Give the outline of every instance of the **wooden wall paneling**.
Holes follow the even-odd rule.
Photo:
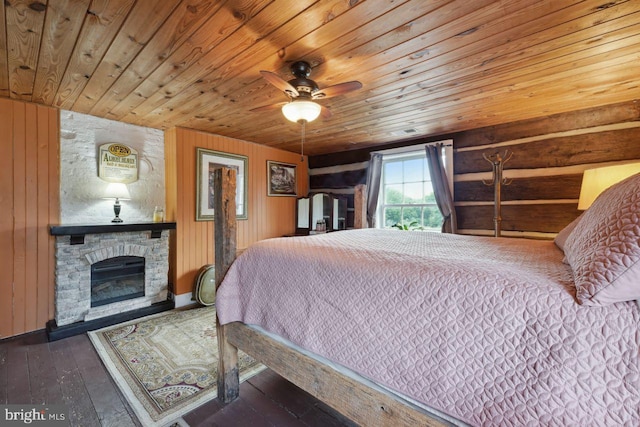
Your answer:
[[[48,2],[45,22],[41,39],[41,44],[38,62],[38,70],[35,78],[32,101],[48,105],[52,103],[64,74],[67,64],[65,59],[69,57],[74,48],[77,37],[82,27],[90,0],[62,0],[64,1]]]
[[[35,330],[37,319],[37,301],[38,279],[37,263],[38,251],[37,243],[38,217],[37,190],[38,162],[37,155],[39,120],[36,104],[25,104],[25,185],[25,264],[26,268],[24,285],[25,289],[25,303],[24,307],[25,325],[25,330]]]
[[[14,239],[13,243],[14,259],[13,309],[14,325],[13,334],[17,334],[21,331],[26,331],[24,306],[25,307],[26,290],[25,286],[27,265],[26,260],[26,189],[25,180],[27,172],[26,155],[26,130],[25,103],[14,103],[14,141],[14,184],[13,188],[14,200]]]
[[[10,97],[8,68],[7,41],[7,35],[5,31],[0,31],[0,97],[6,98]],[[6,22],[5,15],[6,2],[0,2],[0,22]],[[2,334],[0,331],[0,337]]]
[[[48,224],[60,224],[60,196],[59,192],[52,189],[60,189],[60,119],[59,110],[48,108],[48,126],[49,127],[47,144],[48,150],[47,158],[49,162],[48,173],[48,181],[49,188],[47,192],[48,198],[47,209],[48,215],[48,221],[40,224],[45,229],[41,229],[41,235],[43,239],[48,238],[48,247],[50,254],[47,258],[48,262],[48,277],[47,281],[48,301],[47,299],[48,310],[45,320],[54,319],[54,307],[55,259],[55,238],[49,234]],[[39,312],[44,313],[44,308]]]
[[[3,136],[2,148],[6,155],[0,161],[0,184],[5,190],[0,193],[0,202],[7,210],[6,220],[0,219],[0,246],[4,248],[0,262],[0,291],[4,297],[0,299],[0,338],[16,335],[44,328],[45,324],[53,315],[54,271],[54,239],[49,234],[47,225],[59,222],[59,131],[58,110],[23,102],[4,100],[0,102],[0,132]]]
[[[7,27],[16,28],[20,31],[9,32],[7,38],[8,67],[10,96],[16,99],[31,101],[40,46],[40,37],[44,23],[46,7],[30,7],[34,3],[29,0],[16,0],[9,3],[5,2],[5,15]]]
[[[0,304],[0,339],[13,335],[13,287],[14,281],[13,260],[14,256],[13,243],[15,231],[13,227],[14,203],[13,190],[14,186],[13,159],[13,103],[7,99],[0,99],[0,149],[3,154],[0,158],[0,204],[4,210],[5,214],[0,216],[0,245],[3,249],[0,258]]]
[[[168,211],[175,211],[178,222],[175,254],[171,262],[174,268],[175,294],[191,293],[197,272],[202,265],[214,263],[213,221],[195,221],[196,205],[196,147],[247,156],[249,160],[248,181],[248,220],[238,220],[237,241],[240,249],[258,240],[290,233],[294,231],[295,197],[266,197],[266,160],[272,160],[299,165],[297,171],[299,177],[306,177],[308,171],[306,163],[298,163],[300,155],[220,136],[178,128],[167,132],[165,143],[176,149],[175,160],[167,159],[167,162],[174,162],[176,166],[167,167],[167,179],[175,179],[175,185],[177,198],[167,197]],[[306,180],[300,180],[297,186],[302,195],[308,192]],[[173,187],[173,183],[166,188]]]

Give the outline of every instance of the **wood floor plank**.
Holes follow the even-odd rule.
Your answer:
[[[57,380],[57,374],[48,343],[39,343],[28,347],[27,357],[28,361],[29,377],[29,381],[31,393],[31,403],[39,405],[62,403],[62,391]]]
[[[6,347],[0,345],[0,405],[4,405],[7,404],[7,365],[8,351]]]
[[[75,349],[69,343],[70,338],[52,343],[52,354],[63,396],[63,404],[67,406],[70,421],[72,425],[79,426],[99,426],[100,424],[97,414],[94,408],[78,366],[74,355]]]
[[[194,427],[199,425],[203,425],[204,421],[219,411],[224,407],[217,398],[206,403],[184,415],[183,418],[191,427]]]
[[[268,370],[248,380],[249,383],[266,395],[279,405],[284,407],[299,418],[301,418],[309,412],[317,400],[314,397],[283,378],[271,370]]]
[[[28,378],[29,378],[27,348],[19,345],[13,345],[8,347],[7,358],[7,387],[6,391],[8,404],[27,404],[31,402],[31,397]]]
[[[272,397],[266,395],[251,384],[247,382],[245,387],[241,387],[241,394],[245,399],[254,409],[257,413],[261,414],[266,422],[276,426],[304,426],[300,419],[287,408],[279,405]]]
[[[144,427],[137,419],[128,403],[107,371],[86,334],[47,343],[44,330],[31,334],[0,340],[0,404],[17,404],[36,403],[61,404],[67,407],[71,427],[115,426],[122,427]],[[239,427],[249,427],[354,426],[349,421],[319,401],[268,369],[241,384],[241,398],[224,407],[216,398],[184,415],[183,419],[192,427],[228,426]]]
[[[313,406],[301,419],[301,422],[305,425],[311,427],[357,427],[357,424],[353,422],[329,406],[321,402],[317,402]]]

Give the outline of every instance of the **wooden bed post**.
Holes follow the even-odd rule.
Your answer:
[[[222,168],[214,170],[214,216],[215,276],[216,290],[220,285],[236,255],[236,239],[237,233],[235,197],[236,189],[236,171],[228,168]],[[216,315],[216,326],[219,356],[217,385],[218,389],[218,399],[223,403],[229,403],[236,399],[239,395],[238,349],[227,341],[226,328],[220,324]]]
[[[368,227],[367,218],[367,203],[366,196],[367,192],[365,184],[357,184],[354,189],[354,228],[359,229]]]

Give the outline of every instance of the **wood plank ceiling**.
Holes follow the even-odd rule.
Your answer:
[[[0,7],[4,29],[0,33],[0,96],[47,105],[159,129],[182,126],[294,151],[300,150],[301,126],[287,121],[277,109],[256,113],[250,109],[288,100],[284,94],[261,78],[260,70],[273,71],[289,81],[289,64],[300,59],[310,62],[314,68],[310,77],[323,87],[351,80],[362,81],[363,89],[318,102],[332,111],[330,119],[319,119],[307,125],[305,154],[321,154],[479,127],[640,98],[638,62],[640,54],[640,0],[499,0],[228,0],[5,0]]]

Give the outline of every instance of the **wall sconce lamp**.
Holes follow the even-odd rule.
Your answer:
[[[105,192],[104,199],[115,199],[114,207],[114,211],[115,217],[111,222],[116,223],[122,223],[123,221],[119,216],[121,208],[120,200],[129,200],[131,197],[126,184],[122,183],[110,183],[106,188]]]
[[[588,169],[584,171],[578,205],[578,210],[585,210],[589,208],[598,195],[611,186],[625,179],[630,176],[640,172],[640,163],[631,163],[627,164]]]

